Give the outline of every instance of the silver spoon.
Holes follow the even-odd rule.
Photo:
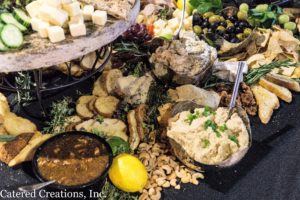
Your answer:
[[[186,4],[186,0],[183,0],[183,6],[182,15],[179,28],[177,32],[173,38],[173,40],[179,40],[180,33],[184,23],[185,14]]]
[[[24,192],[32,191],[41,189],[56,182],[55,180],[51,180],[53,181],[49,181],[41,183],[35,184],[24,186],[18,187],[18,190]]]
[[[239,62],[238,65],[237,73],[234,86],[231,99],[229,106],[229,113],[228,118],[230,118],[233,113],[233,111],[235,107],[238,94],[240,84],[242,80],[243,74],[244,64],[243,62]]]

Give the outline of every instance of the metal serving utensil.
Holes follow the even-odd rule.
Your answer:
[[[231,99],[229,106],[229,112],[228,119],[230,118],[233,113],[235,107],[238,94],[240,84],[242,80],[243,76],[243,71],[244,67],[245,67],[243,62],[239,62],[238,65],[237,73],[234,86]]]
[[[180,39],[179,35],[180,37],[180,33],[184,23],[185,14],[186,4],[186,0],[183,0],[183,4],[182,15],[179,28],[177,32],[173,38],[173,40],[178,40]]]
[[[53,181],[49,181],[41,183],[35,184],[24,186],[18,187],[18,190],[24,192],[32,191],[41,189],[56,182],[55,180],[51,180]]]

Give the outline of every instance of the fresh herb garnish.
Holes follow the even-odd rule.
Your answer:
[[[231,135],[227,137],[229,138],[227,139],[229,139],[237,144],[238,144],[238,140],[236,136],[232,135]]]
[[[223,7],[222,0],[190,0],[190,3],[194,8],[198,8],[197,9],[200,14],[204,14],[205,12],[212,11],[217,11],[222,9]]]
[[[190,126],[194,120],[199,118],[201,116],[199,111],[194,112],[196,113],[190,113],[185,120],[185,122],[189,124]]]
[[[96,120],[96,121],[100,123],[100,124],[104,122],[104,117],[100,115],[97,115]]]
[[[226,131],[227,129],[228,131],[228,128],[226,124],[223,125],[218,127],[218,129],[222,132]]]
[[[29,72],[18,72],[16,77],[15,78],[15,82],[17,90],[17,92],[12,102],[12,104],[16,104],[17,109],[15,110],[17,111],[19,110],[21,105],[24,106],[25,106],[29,105],[29,101],[32,101],[33,99],[32,95],[31,97],[31,93],[29,90],[32,88],[33,84]]]
[[[108,181],[106,181],[101,191],[101,198],[100,196],[99,200],[138,200],[138,195],[135,193],[130,193],[124,192],[115,187],[115,186]]]
[[[210,145],[210,141],[207,139],[203,139],[202,138],[201,143],[202,148],[206,148]]]
[[[258,68],[254,68],[250,70],[250,72],[246,75],[245,79],[245,83],[248,85],[252,85],[256,83],[262,77],[269,73],[274,69],[276,68],[287,67],[294,67],[298,65],[298,63],[292,63],[290,59],[286,59],[288,60],[278,61],[276,61],[269,64],[262,65]]]
[[[122,153],[132,153],[132,151],[130,147],[128,142],[124,141],[123,139],[119,137],[113,136],[114,137],[109,137],[107,140],[107,141],[109,144],[112,150],[114,156],[116,156]]]
[[[216,123],[211,120],[207,120],[204,125],[205,130],[207,130],[210,126],[214,132],[215,132],[217,137],[221,137],[221,135],[219,131],[218,132],[218,127]]]
[[[51,121],[46,123],[47,127],[42,130],[47,133],[59,133],[64,131],[64,125],[68,116],[70,116],[74,111],[74,109],[70,107],[70,102],[71,104],[72,100],[71,98],[64,98],[63,100],[56,102],[53,103],[51,107],[52,108],[50,113]]]
[[[206,105],[202,114],[203,116],[207,117],[211,115],[215,115],[216,113],[213,109],[207,106]]]
[[[17,136],[9,135],[0,135],[0,142],[8,142],[13,141],[16,137]]]

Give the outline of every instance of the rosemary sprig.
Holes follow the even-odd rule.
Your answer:
[[[273,69],[283,67],[294,67],[298,65],[298,63],[292,63],[290,59],[286,59],[288,60],[278,61],[276,61],[269,64],[262,65],[258,68],[251,69],[249,73],[246,75],[245,79],[245,83],[248,85],[252,85],[256,83],[259,79],[272,71]]]
[[[67,98],[67,97],[62,100],[57,102],[54,102],[51,107],[52,108],[50,113],[51,121],[47,122],[46,121],[47,126],[43,131],[47,133],[59,133],[64,131],[64,123],[66,122],[66,118],[72,114],[74,110],[73,108],[70,108],[70,104],[72,100],[71,98]]]
[[[13,141],[16,137],[17,136],[9,135],[0,135],[0,142],[8,142]]]
[[[125,42],[121,41],[123,42],[117,43],[114,45],[114,50],[120,53],[125,52],[129,52],[134,54],[134,56],[147,56],[148,54],[143,52],[140,50],[138,45],[133,42]]]
[[[33,99],[29,90],[30,90],[33,85],[29,72],[18,72],[17,76],[15,78],[15,85],[17,89],[17,93],[12,102],[12,104],[16,104],[18,109],[21,105],[25,106],[28,105],[28,102],[33,100]]]

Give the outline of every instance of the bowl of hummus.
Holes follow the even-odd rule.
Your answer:
[[[189,167],[198,171],[210,168],[223,168],[230,167],[236,164],[245,156],[251,145],[252,141],[250,125],[248,117],[245,111],[238,107],[233,114],[229,118],[229,109],[225,107],[221,107],[214,109],[207,107],[203,108],[196,108],[192,111],[183,111],[178,113],[170,119],[168,123],[167,134],[174,153],[176,157]]]

